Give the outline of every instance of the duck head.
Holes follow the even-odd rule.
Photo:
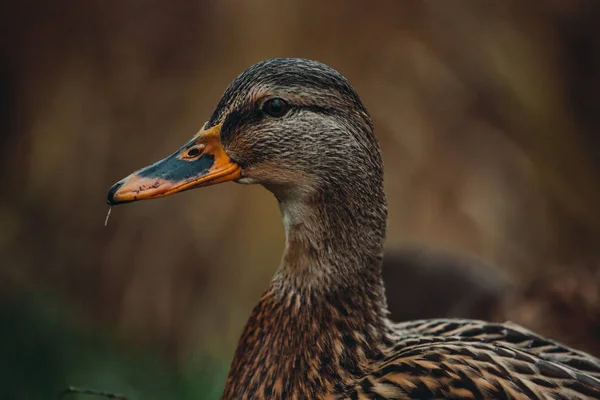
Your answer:
[[[226,90],[209,120],[197,134],[170,156],[135,172],[113,185],[108,192],[108,203],[113,205],[160,197],[194,188],[230,181],[261,184],[273,192],[281,202],[289,198],[308,198],[346,189],[359,191],[367,179],[377,191],[382,179],[382,167],[378,144],[373,134],[372,123],[356,92],[344,77],[332,68],[320,63],[303,59],[281,58],[261,62],[250,67],[235,79]]]

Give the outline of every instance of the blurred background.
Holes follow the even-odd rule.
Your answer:
[[[71,383],[124,394],[130,399],[218,399],[243,324],[277,267],[283,248],[283,230],[275,199],[263,188],[229,184],[114,209],[108,226],[104,228],[106,189],[130,172],[171,153],[201,127],[231,80],[254,62],[277,56],[305,57],[325,62],[343,73],[356,88],[373,117],[384,155],[390,216],[384,273],[392,314],[396,319],[453,316],[512,321],[600,356],[600,179],[600,6],[595,0],[551,0],[541,3],[508,0],[503,2],[459,1],[233,1],[146,0],[130,1],[20,0],[0,3],[0,166],[0,399],[51,399]]]

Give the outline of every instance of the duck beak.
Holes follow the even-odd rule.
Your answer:
[[[220,136],[221,124],[206,130],[202,130],[187,143],[171,155],[155,163],[137,171],[113,185],[108,192],[107,200],[108,204],[113,205],[141,200],[161,197],[198,187],[207,186],[219,183],[238,179],[241,175],[241,168],[233,162],[222,147]]]

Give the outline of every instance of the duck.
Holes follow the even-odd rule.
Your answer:
[[[340,72],[320,62],[298,58],[276,58],[260,62],[247,68],[227,87],[210,118],[198,132],[170,156],[130,174],[110,187],[107,198],[109,206],[162,197],[192,189],[233,181],[242,184],[260,184],[277,198],[286,236],[282,260],[269,285],[251,313],[241,335],[226,380],[223,399],[600,399],[600,360],[511,323],[500,323],[463,319],[423,319],[396,323],[389,320],[381,266],[387,219],[387,206],[383,183],[383,160],[370,116],[354,88]],[[429,291],[427,282],[422,283],[422,291]]]

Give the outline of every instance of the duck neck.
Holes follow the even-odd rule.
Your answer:
[[[269,288],[253,311],[240,340],[229,374],[224,398],[266,398],[283,393],[301,398],[312,398],[339,390],[365,373],[367,365],[372,361],[381,357],[387,344],[387,309],[380,269],[386,217],[385,202],[382,192],[373,194],[376,198],[355,203],[342,201],[339,192],[328,196],[320,195],[302,201],[295,197],[282,198],[278,196],[286,230],[286,246],[281,265]]]
[[[297,291],[330,294],[346,290],[359,291],[366,290],[365,294],[370,296],[383,290],[381,278],[381,261],[387,216],[383,192],[378,197],[375,192],[359,201],[349,201],[341,190],[333,193],[321,193],[303,198],[290,196],[281,198],[279,202],[286,233],[286,245],[281,265],[274,279],[274,283],[280,287],[290,287]]]

